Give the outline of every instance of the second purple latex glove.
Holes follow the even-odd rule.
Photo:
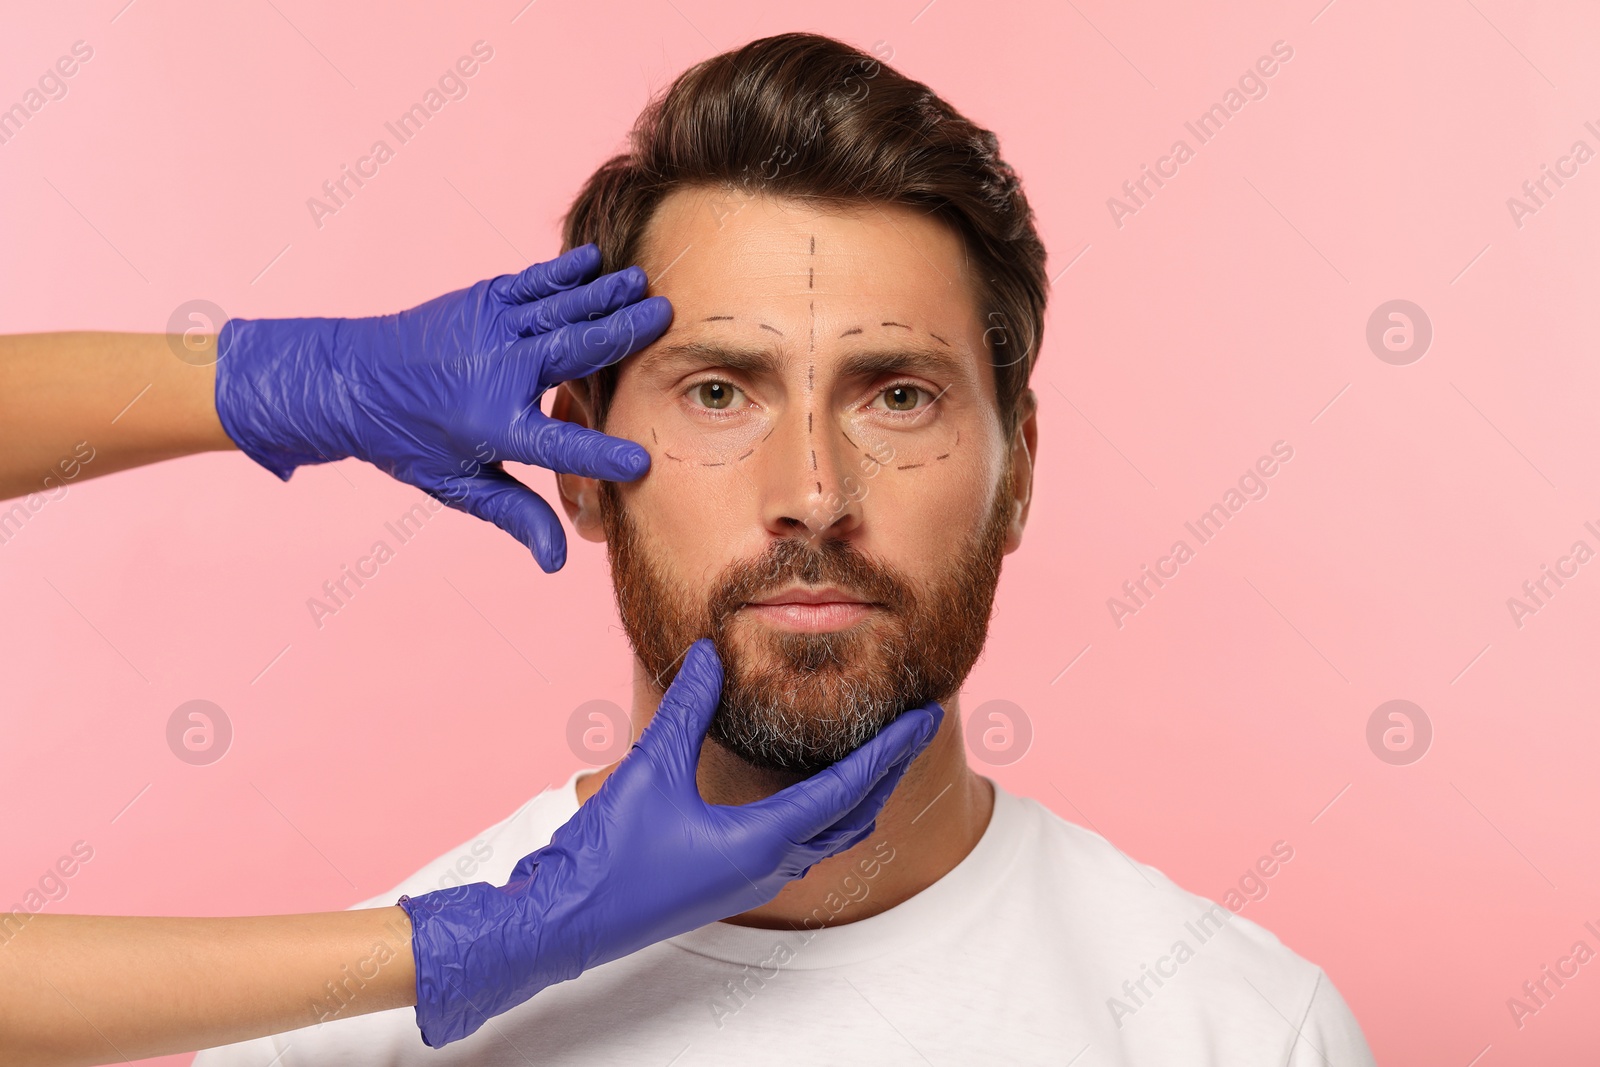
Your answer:
[[[656,714],[628,754],[595,793],[544,847],[521,859],[505,887],[478,882],[400,900],[412,921],[417,983],[416,1017],[425,1044],[437,1048],[473,1033],[488,1019],[523,1002],[541,989],[670,937],[765,904],[817,862],[851,847],[874,832],[876,817],[906,769],[937,732],[944,710],[936,703],[904,712],[867,743],[830,767],[765,799],[745,805],[713,805],[702,800],[695,780],[701,745],[720,698],[723,671],[711,641],[693,644]]]

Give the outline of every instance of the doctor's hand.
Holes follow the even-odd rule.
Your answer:
[[[877,815],[909,765],[936,733],[944,711],[936,702],[903,713],[865,745],[818,773],[762,800],[744,805],[709,805],[700,796],[695,780],[701,745],[720,698],[723,670],[710,640],[693,644],[656,714],[628,754],[548,845],[521,859],[505,887],[478,882],[400,900],[412,921],[417,984],[416,1018],[425,1044],[437,1048],[471,1034],[490,1018],[527,1000],[544,988],[668,938],[764,904],[818,861],[850,848],[874,832]]]
[[[286,481],[297,466],[357,457],[443,502],[498,525],[527,546],[545,571],[559,570],[566,558],[566,537],[551,505],[500,467],[505,459],[604,480],[629,481],[646,472],[650,458],[643,446],[545,416],[537,404],[543,392],[559,382],[584,376],[648,345],[665,331],[673,313],[665,297],[644,297],[647,277],[636,266],[593,280],[602,258],[592,243],[516,274],[489,279],[397,314],[369,318],[231,319],[218,334],[215,409],[228,436],[253,459]]]

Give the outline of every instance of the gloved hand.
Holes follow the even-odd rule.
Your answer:
[[[818,861],[845,850],[874,832],[876,816],[909,765],[936,733],[944,711],[936,702],[903,713],[866,744],[822,771],[763,800],[744,805],[712,805],[702,800],[695,781],[700,748],[722,691],[722,668],[710,639],[693,644],[655,716],[617,768],[546,846],[521,859],[503,888],[480,882],[400,899],[412,922],[417,982],[416,1017],[425,1045],[436,1048],[474,1033],[486,1020],[525,1001],[546,987],[665,939],[764,904]]]
[[[215,401],[224,430],[245,453],[286,481],[298,465],[358,457],[442,502],[494,523],[526,545],[547,573],[565,563],[566,538],[554,509],[500,466],[506,459],[611,481],[633,480],[649,468],[649,454],[642,446],[544,416],[537,403],[544,390],[562,381],[578,378],[645,347],[667,329],[672,309],[664,297],[642,299],[647,277],[636,265],[590,282],[600,265],[600,253],[591,243],[517,274],[486,280],[397,314],[357,319],[320,318],[228,321],[219,333]]]

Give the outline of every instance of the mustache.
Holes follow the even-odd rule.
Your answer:
[[[843,539],[829,539],[813,546],[796,538],[775,540],[759,558],[729,564],[707,603],[714,624],[720,624],[745,604],[798,583],[809,585],[832,585],[863,600],[879,604],[893,612],[908,612],[914,607],[916,598],[909,583],[897,576],[892,569],[869,558]]]

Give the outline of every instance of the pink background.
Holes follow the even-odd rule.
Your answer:
[[[1505,1002],[1600,923],[1595,704],[1600,562],[1590,562],[1519,629],[1505,602],[1600,522],[1594,342],[1600,161],[1591,161],[1519,228],[1505,202],[1600,124],[1599,17],[1578,2],[1177,4],[771,3],[345,5],[100,0],[10,13],[0,44],[0,106],[10,106],[80,38],[95,54],[0,152],[2,330],[164,330],[175,307],[198,298],[245,316],[383,313],[555,254],[558,217],[583,178],[613,150],[647,97],[693,61],[772,32],[812,28],[872,48],[998,133],[1038,212],[1055,288],[1037,387],[1042,404],[1039,485],[1024,549],[1008,559],[989,647],[963,700],[1014,702],[1035,734],[1023,758],[985,771],[1216,900],[1280,839],[1296,852],[1245,912],[1330,973],[1362,1022],[1380,1063],[1534,1065],[1595,1048],[1600,962],[1592,962],[1519,1030]],[[572,771],[567,719],[585,701],[629,702],[629,666],[600,547],[575,540],[566,570],[546,577],[511,538],[464,514],[440,512],[320,631],[305,604],[422,495],[356,462],[300,470],[286,486],[238,454],[215,454],[74,484],[0,548],[1,904],[12,904],[78,839],[95,849],[54,911],[222,915],[340,908],[377,893]],[[320,230],[305,202],[481,38],[495,50],[469,86]],[[1106,604],[1279,439],[1295,453],[1224,530],[1119,629]],[[1277,40],[1294,48],[1256,99],[1119,228],[1106,201],[1156,159]],[[188,699],[215,701],[236,731],[225,759],[191,767],[167,749],[166,720]],[[1425,758],[1396,767],[1368,749],[1367,718],[1391,698],[1419,704],[1435,730]],[[1435,332],[1423,359],[1391,366],[1366,345],[1368,315],[1397,297],[1422,306]]]

